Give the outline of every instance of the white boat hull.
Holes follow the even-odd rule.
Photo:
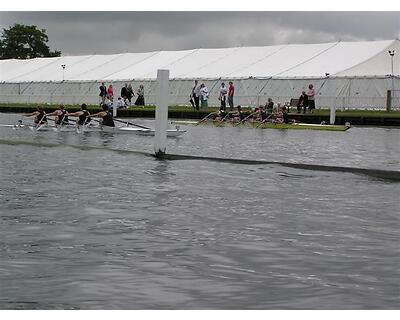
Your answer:
[[[29,129],[33,132],[46,132],[50,131],[62,133],[63,132],[73,132],[77,133],[92,132],[102,132],[124,134],[133,134],[149,136],[155,136],[155,129],[148,129],[137,127],[119,127],[97,126],[78,127],[71,125],[63,126],[59,127],[51,126],[47,125],[39,127],[28,125],[23,124],[21,125],[0,125],[3,127],[8,127],[14,129]],[[167,130],[167,137],[176,137],[183,134],[187,131],[178,129],[171,129]]]

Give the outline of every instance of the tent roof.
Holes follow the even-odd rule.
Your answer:
[[[161,51],[141,53],[128,53],[105,55],[65,56],[53,58],[40,58],[25,60],[0,60],[0,81],[4,82],[51,81],[62,81],[63,71],[61,65],[65,64],[65,80],[75,80],[79,81],[94,80],[101,81],[141,79],[152,79],[156,78],[157,69],[170,69],[170,78],[204,78],[295,77],[324,77],[327,72],[332,76],[385,76],[391,73],[391,59],[387,50],[395,50],[396,54],[394,58],[394,74],[399,74],[400,49],[399,40],[387,40],[383,41],[342,42],[315,44],[298,44],[255,47],[243,47],[212,49],[197,49],[177,51]]]

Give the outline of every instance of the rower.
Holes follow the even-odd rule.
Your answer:
[[[290,122],[286,106],[283,106],[282,109],[282,116],[283,122],[287,124],[288,123]]]
[[[27,117],[35,116],[34,117],[34,122],[36,126],[47,124],[47,119],[45,111],[43,110],[41,106],[37,106],[37,110],[31,113],[22,114]]]
[[[107,105],[103,103],[102,107],[103,111],[90,115],[93,117],[97,117],[102,118],[101,125],[104,126],[115,127],[115,126],[112,114],[109,110]]]
[[[233,122],[239,122],[243,120],[244,120],[245,117],[243,113],[240,105],[237,106],[237,111],[235,112],[230,112],[231,116],[232,123]]]
[[[267,118],[268,116],[265,108],[263,107],[265,106],[260,106],[259,109],[260,107],[259,121],[264,122]]]
[[[284,121],[283,117],[283,113],[282,108],[280,103],[278,103],[274,113],[273,115],[274,121],[272,122],[279,123],[283,123]]]
[[[55,122],[56,125],[64,125],[68,124],[68,113],[65,109],[63,105],[60,105],[59,109],[58,109],[51,113],[46,116],[54,116],[56,117]]]
[[[81,110],[74,113],[70,113],[67,115],[72,116],[77,116],[78,118],[77,122],[76,123],[77,126],[82,126],[90,122],[91,120],[89,111],[87,109],[87,105],[83,103],[80,107]]]

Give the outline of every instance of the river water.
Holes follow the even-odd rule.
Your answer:
[[[400,248],[399,243],[400,183],[351,173],[302,170],[273,165],[250,165],[202,160],[184,160],[162,161],[129,150],[152,152],[153,137],[94,133],[39,133],[0,127],[0,309],[398,309],[400,304]],[[186,134],[179,138],[168,138],[168,152],[179,154],[381,169],[400,171],[400,129],[353,128],[346,132],[339,132],[198,127],[188,126]],[[13,114],[0,114],[0,123],[14,123],[21,116]],[[137,120],[140,124],[154,125],[152,120]],[[81,147],[96,145],[97,149]]]

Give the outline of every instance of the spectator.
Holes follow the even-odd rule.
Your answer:
[[[100,87],[99,86],[100,91],[99,95],[101,99],[100,105],[104,104],[105,99],[107,94],[107,89],[104,82],[103,81]]]
[[[131,100],[134,95],[133,89],[131,84],[129,84],[127,88],[127,95],[128,105],[131,105]]]
[[[225,86],[225,83],[222,83],[219,91],[220,109],[225,111],[226,107],[226,100],[227,90]]]
[[[121,99],[123,98],[119,97],[118,98],[116,105],[117,109],[120,109],[125,108],[126,105],[124,100]]]
[[[306,109],[308,105],[308,97],[305,91],[302,91],[302,93],[297,104],[297,109],[298,113],[301,113],[301,109],[303,109],[303,112],[306,113]]]
[[[271,98],[268,98],[267,102],[265,108],[266,106],[266,111],[268,114],[272,114],[273,112],[274,104]]]
[[[110,84],[107,90],[107,96],[108,98],[112,103],[113,99],[113,88],[112,84]]]
[[[235,89],[233,85],[233,82],[231,81],[229,82],[228,93],[228,102],[230,109],[230,111],[233,111],[234,105],[233,99],[234,95],[234,91]]]
[[[104,104],[105,105],[110,109],[114,108],[113,107],[113,102],[109,99],[108,95],[105,99]]]
[[[121,92],[121,98],[125,101],[127,99],[128,95],[128,86],[126,82],[125,85],[122,87]]]
[[[208,101],[209,93],[207,88],[203,82],[200,87],[200,92],[201,108],[207,108],[208,106]]]
[[[312,113],[315,108],[315,91],[312,84],[310,84],[308,88],[310,89],[307,91],[308,101],[308,107],[310,112]]]
[[[190,100],[191,103],[194,109],[199,110],[200,89],[200,87],[198,84],[198,80],[195,80],[194,83],[194,85],[191,91]]]
[[[135,103],[135,105],[139,106],[143,106],[143,107],[145,106],[144,91],[144,86],[142,85],[140,85],[138,89],[137,94],[138,95],[137,99]]]

